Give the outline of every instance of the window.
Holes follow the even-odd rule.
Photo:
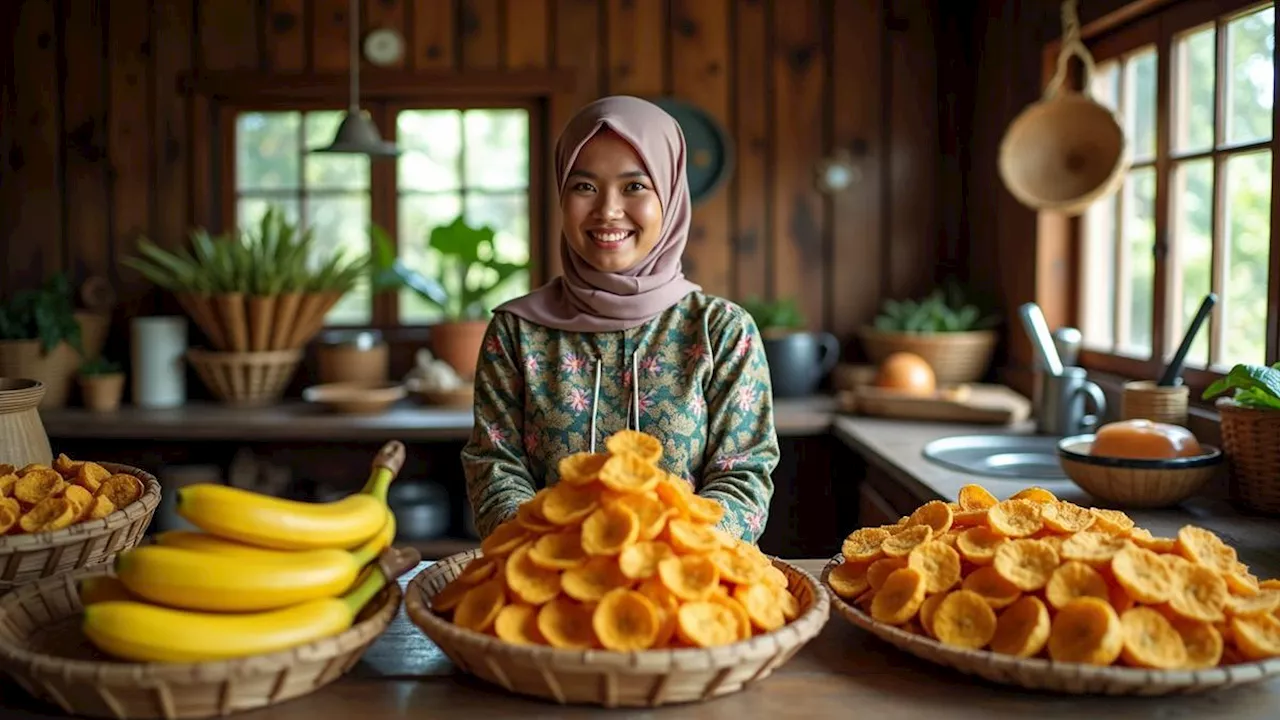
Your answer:
[[[389,230],[401,258],[413,268],[430,273],[437,269],[426,245],[432,228],[452,221],[461,213],[471,225],[489,225],[495,232],[495,253],[501,261],[527,262],[531,241],[530,112],[525,108],[424,108],[376,106],[374,116],[394,118],[384,137],[394,136],[403,151],[390,172],[380,172],[381,163],[362,156],[308,153],[330,142],[344,114],[341,110],[242,110],[234,115],[234,214],[228,219],[244,229],[257,222],[270,204],[281,208],[290,219],[314,230],[318,258],[340,252],[355,256],[371,249],[370,223]],[[346,295],[326,316],[328,325],[427,324],[440,318],[437,310],[408,290],[401,293],[379,319],[369,287],[365,284]],[[491,300],[494,304],[529,291],[529,275],[522,272],[497,290]],[[396,198],[394,202],[378,203],[378,197]]]
[[[1095,363],[1128,374],[1149,376],[1172,357],[1206,293],[1215,292],[1220,302],[1188,352],[1188,367],[1221,372],[1235,363],[1277,362],[1275,325],[1280,318],[1269,312],[1273,237],[1272,222],[1273,83],[1275,48],[1274,6],[1252,2],[1228,14],[1205,14],[1209,3],[1175,4],[1163,13],[1091,43],[1097,66],[1092,82],[1094,97],[1119,113],[1131,150],[1132,164],[1119,191],[1092,206],[1079,220],[1077,319]]]

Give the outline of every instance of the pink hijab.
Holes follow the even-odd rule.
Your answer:
[[[576,253],[562,231],[560,246],[563,274],[530,293],[498,306],[494,311],[506,311],[538,324],[566,331],[605,332],[622,330],[640,326],[701,287],[683,277],[681,257],[688,240],[692,211],[686,171],[686,143],[678,122],[658,106],[634,96],[615,96],[599,99],[583,107],[564,129],[555,148],[557,191],[563,193],[567,177],[584,144],[606,126],[633,145],[655,184],[663,211],[663,225],[659,240],[647,256],[633,268],[619,273],[599,272]]]

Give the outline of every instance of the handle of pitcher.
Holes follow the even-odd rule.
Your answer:
[[[1095,431],[1101,423],[1105,415],[1107,407],[1106,397],[1100,386],[1093,382],[1087,381],[1079,387],[1078,392],[1083,393],[1093,401],[1094,413],[1083,417],[1081,423],[1082,427],[1091,432]]]
[[[820,361],[820,376],[825,376],[834,368],[840,357],[840,347],[838,339],[832,334],[828,332],[820,332],[817,338],[822,348],[822,353]]]

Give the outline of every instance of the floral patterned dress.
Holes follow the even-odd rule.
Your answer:
[[[470,503],[482,538],[510,516],[540,488],[557,483],[559,459],[574,452],[603,448],[605,439],[618,430],[637,427],[662,441],[662,468],[691,482],[699,495],[717,500],[726,509],[720,528],[749,542],[756,542],[764,528],[773,491],[771,476],[779,458],[769,371],[756,326],[747,311],[724,299],[695,292],[644,325],[623,331],[595,333],[554,330],[503,312],[496,313],[485,334],[475,381],[475,427],[462,455]]]

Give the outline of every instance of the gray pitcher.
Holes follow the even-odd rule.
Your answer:
[[[805,397],[814,394],[820,382],[834,367],[839,358],[839,343],[835,336],[826,332],[795,332],[776,336],[764,335],[763,344],[769,365],[774,398]]]
[[[1059,376],[1042,372],[1037,383],[1037,395],[1035,399],[1037,430],[1041,435],[1067,436],[1096,431],[1106,412],[1106,398],[1100,386],[1087,379],[1087,369],[1068,365]],[[1092,401],[1093,413],[1087,413],[1087,401]]]

